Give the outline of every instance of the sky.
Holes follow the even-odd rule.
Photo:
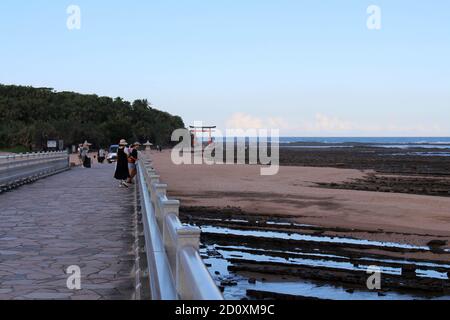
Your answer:
[[[450,1],[360,0],[160,0],[111,1],[99,0],[1,0],[0,5],[0,83],[51,87],[59,91],[72,91],[124,98],[130,100],[146,98],[157,108],[181,116],[187,125],[198,121],[221,128],[275,128],[284,136],[450,136]],[[367,21],[374,16],[366,11],[371,4],[380,8],[381,29],[368,29]],[[67,20],[75,17],[66,10],[71,4],[80,8],[80,29],[68,29]]]

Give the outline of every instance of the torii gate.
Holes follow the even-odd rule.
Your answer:
[[[190,130],[192,137],[192,146],[194,145],[196,140],[197,140],[197,134],[199,133],[203,134],[204,133],[208,133],[209,138],[208,141],[208,145],[209,145],[213,143],[213,139],[212,135],[215,131],[217,127],[215,126],[204,126],[200,127],[194,126],[190,126]]]

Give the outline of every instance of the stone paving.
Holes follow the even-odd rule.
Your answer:
[[[120,188],[117,182],[113,179],[114,165],[96,165],[91,169],[75,168],[69,171],[33,183],[7,193],[0,194],[0,299],[71,299],[92,300],[103,299],[114,300],[132,299],[134,291],[134,279],[131,275],[134,263],[133,244],[134,240],[133,229],[134,209],[133,196],[134,188]],[[79,266],[81,270],[81,290],[68,290],[67,281],[69,276],[66,272],[69,266]]]

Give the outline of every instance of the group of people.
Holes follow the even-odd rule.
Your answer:
[[[117,155],[117,161],[115,173],[114,178],[120,181],[120,186],[128,188],[131,183],[132,185],[137,172],[136,164],[138,160],[138,149],[141,145],[138,141],[129,146],[126,140],[122,139],[119,144]]]
[[[133,184],[133,181],[137,173],[138,149],[141,145],[138,141],[129,146],[125,139],[122,139],[119,144],[119,147],[117,153],[117,160],[114,178],[120,181],[120,186],[128,188],[130,184]],[[89,156],[89,151],[91,144],[85,142],[84,144],[80,144],[78,151],[80,160],[83,168],[91,168],[91,160]],[[100,148],[97,154],[99,163],[103,163],[106,157],[107,153],[104,149]]]
[[[92,160],[89,156],[90,148],[91,144],[86,141],[85,143],[79,145],[78,152],[79,158],[81,162],[82,167],[85,168],[91,168],[92,164]],[[106,151],[102,148],[98,149],[97,158],[98,163],[102,163],[105,161],[106,157]]]

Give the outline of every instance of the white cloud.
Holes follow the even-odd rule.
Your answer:
[[[226,122],[226,127],[229,129],[283,129],[291,129],[288,123],[283,117],[260,117],[240,112],[233,114]]]
[[[437,124],[430,125],[422,124],[411,124],[405,125],[394,123],[385,123],[381,124],[368,122],[357,122],[331,115],[321,113],[317,113],[312,119],[306,120],[298,120],[290,119],[289,121],[282,117],[262,117],[240,112],[233,114],[226,122],[227,129],[241,129],[245,130],[252,129],[280,129],[282,134],[291,135],[338,136],[342,135],[367,136],[392,136],[401,135],[408,136],[413,135],[434,136],[445,135],[445,129]]]
[[[270,129],[289,129],[290,127],[288,121],[281,117],[270,117],[266,119],[265,123],[267,124],[267,128]]]
[[[253,116],[249,114],[238,112],[239,113],[235,113],[226,121],[226,125],[228,129],[257,129],[264,128],[263,121],[261,118]]]
[[[444,132],[443,128],[436,124],[432,125],[416,124],[406,125],[401,125],[393,123],[389,123],[379,124],[349,121],[335,116],[331,116],[320,113],[317,113],[312,121],[303,121],[300,126],[291,129],[294,131],[305,134],[326,135],[339,135],[343,134],[356,135],[386,136],[387,135],[436,135],[443,134]]]
[[[304,123],[303,128],[298,128],[308,131],[346,131],[353,130],[355,126],[349,121],[342,120],[337,117],[332,117],[319,113],[317,113],[313,121]]]

